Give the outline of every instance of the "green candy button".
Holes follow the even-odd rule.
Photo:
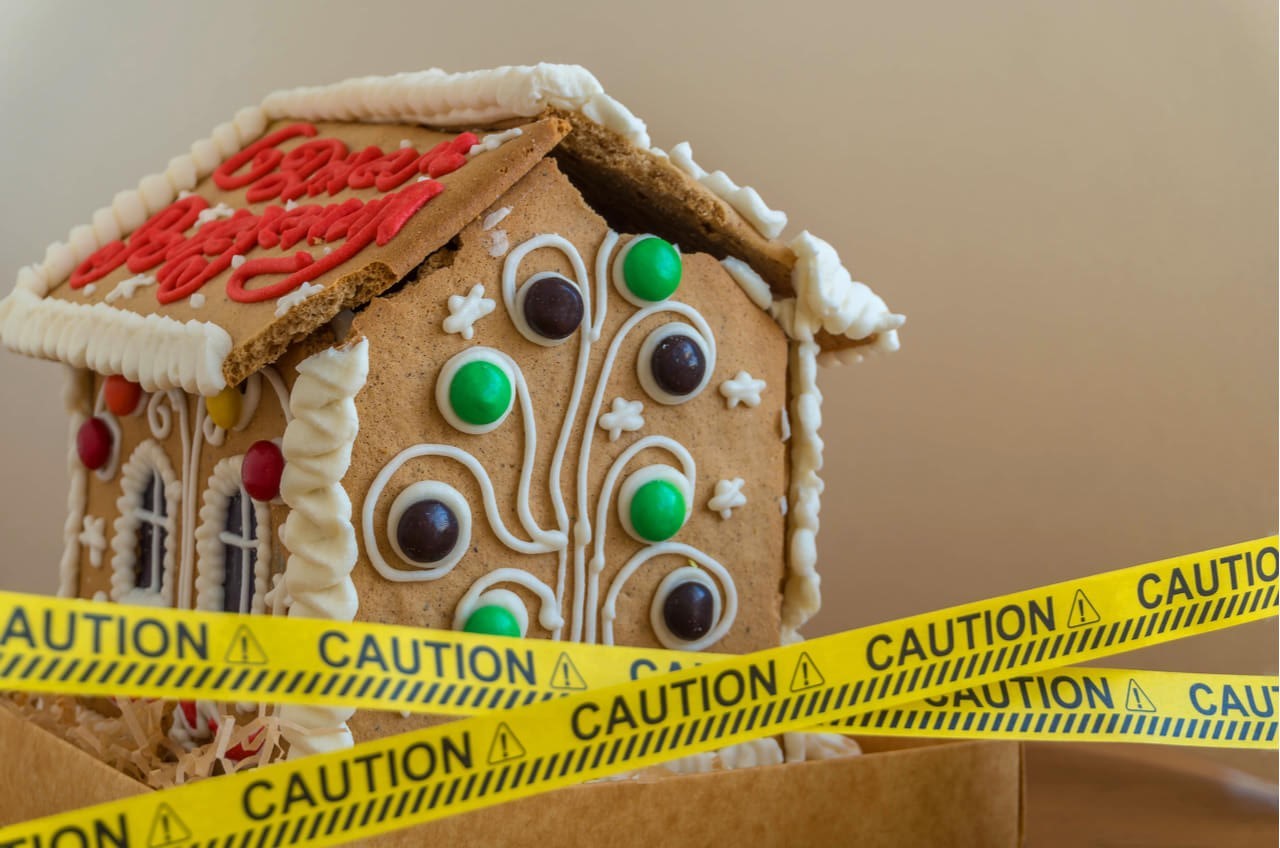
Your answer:
[[[503,370],[491,362],[481,360],[470,362],[460,367],[453,376],[449,389],[449,401],[455,414],[465,423],[477,427],[488,426],[499,420],[507,413],[512,401],[512,388],[511,381]]]
[[[678,487],[669,481],[659,479],[649,481],[638,488],[633,494],[630,507],[630,519],[637,535],[649,542],[662,542],[674,536],[684,524],[687,513],[684,495]]]
[[[627,288],[635,297],[652,303],[668,299],[677,289],[681,279],[682,267],[679,252],[668,242],[656,236],[637,240],[628,250],[623,265],[623,275]]]
[[[478,608],[469,615],[463,628],[465,632],[488,635],[520,638],[521,635],[519,624],[515,616],[505,607],[494,605],[486,605]]]

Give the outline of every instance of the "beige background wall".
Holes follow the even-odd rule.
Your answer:
[[[1273,3],[1255,2],[732,3],[653,2],[624,6],[542,0],[536,3],[438,3],[0,4],[1,268],[9,275],[122,189],[273,88],[439,65],[453,70],[543,59],[584,63],[649,124],[658,145],[692,139],[699,159],[756,186],[768,201],[840,247],[850,268],[909,316],[901,354],[826,374],[828,465],[822,544],[826,606],[811,631],[829,631],[1274,532],[1277,522],[1276,18]],[[61,534],[66,440],[57,367],[0,353],[1,587],[51,591]],[[1262,624],[1123,658],[1148,667],[1263,673],[1276,671],[1275,627]],[[1273,774],[1274,758],[1236,756],[1234,762]]]

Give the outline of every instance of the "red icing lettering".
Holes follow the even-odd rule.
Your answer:
[[[152,216],[127,239],[105,245],[77,266],[70,277],[70,288],[78,289],[124,266],[134,274],[155,272],[157,302],[165,305],[184,299],[232,267],[225,291],[230,299],[247,304],[277,298],[345,263],[371,244],[386,245],[425,204],[444,190],[435,179],[461,168],[478,137],[468,132],[439,143],[423,154],[409,146],[385,153],[375,145],[353,152],[339,139],[317,138],[318,130],[312,124],[296,123],[270,133],[223,162],[213,173],[213,182],[226,192],[243,188],[246,203],[289,202],[326,193],[331,196],[349,189],[375,189],[385,195],[366,201],[355,197],[333,204],[268,205],[260,214],[243,207],[228,217],[206,221],[190,232],[210,204],[198,195],[185,196]],[[343,241],[319,259],[304,251],[280,256],[246,258],[255,247],[288,251],[298,245],[315,246]],[[284,276],[280,280],[251,289],[248,284],[259,276]],[[279,145],[298,138],[306,139],[286,152]]]

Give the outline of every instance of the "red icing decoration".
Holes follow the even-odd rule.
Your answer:
[[[199,714],[197,704],[193,701],[186,700],[178,702],[178,707],[188,726],[194,730],[199,727]],[[226,749],[225,756],[238,763],[260,749],[261,743],[250,749],[245,748],[244,742]],[[208,721],[208,727],[211,733],[216,737],[220,726],[217,720],[211,717]],[[262,727],[248,736],[247,743],[252,743],[258,740],[262,732]]]
[[[229,299],[246,304],[278,298],[350,260],[370,244],[386,245],[444,186],[431,180],[408,182],[417,175],[443,176],[466,164],[466,153],[478,140],[474,133],[463,133],[422,153],[410,147],[385,153],[374,145],[352,153],[341,140],[315,137],[319,131],[311,124],[297,123],[271,133],[223,162],[213,173],[214,184],[226,191],[244,188],[246,203],[280,202],[369,187],[388,194],[366,201],[355,197],[340,203],[299,205],[292,209],[270,204],[260,214],[242,207],[229,218],[207,222],[187,234],[209,203],[196,194],[182,198],[149,218],[128,240],[108,243],[78,265],[71,276],[70,287],[77,290],[125,265],[133,274],[155,272],[157,301],[163,305],[182,300],[231,267],[232,257],[245,255],[256,247],[287,250],[300,243],[315,246],[346,240],[320,259],[302,251],[290,255],[248,259],[232,272],[226,286]],[[246,284],[256,276],[284,274],[285,278],[252,290]],[[300,137],[307,138],[286,153],[278,145]]]
[[[136,410],[140,401],[142,394],[141,386],[120,375],[111,375],[106,378],[104,388],[105,405],[110,412],[120,417],[128,416]]]
[[[259,501],[270,501],[278,497],[284,464],[284,459],[279,447],[271,441],[264,440],[254,443],[245,453],[242,464],[242,484],[251,497]]]
[[[91,471],[102,468],[109,460],[112,448],[112,434],[104,421],[94,416],[85,421],[78,430],[76,438],[77,453],[82,464]]]

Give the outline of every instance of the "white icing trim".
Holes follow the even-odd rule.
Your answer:
[[[470,546],[472,521],[470,508],[464,496],[453,487],[439,481],[419,481],[408,486],[397,495],[389,511],[387,523],[387,536],[391,547],[404,563],[415,569],[432,573],[435,579],[451,571],[468,551]],[[398,525],[406,510],[416,502],[429,499],[438,501],[443,504],[454,514],[458,527],[457,540],[452,550],[440,560],[435,562],[420,562],[412,559],[404,552],[398,540]]]
[[[670,554],[692,561],[715,575],[722,588],[724,596],[724,607],[723,614],[712,629],[700,639],[667,646],[676,649],[690,651],[701,651],[713,645],[727,633],[736,617],[738,602],[735,584],[729,572],[716,560],[699,550],[682,543],[668,541],[646,547],[637,553],[626,563],[615,577],[608,590],[602,612],[603,622],[602,642],[608,645],[613,645],[613,623],[617,616],[616,604],[623,586],[640,567],[656,557]]]
[[[459,334],[465,340],[471,340],[474,335],[474,326],[475,322],[493,312],[496,307],[495,300],[485,297],[485,287],[480,283],[475,283],[466,295],[450,295],[447,300],[448,315],[443,321],[443,332],[450,334]]]
[[[650,624],[656,636],[663,646],[677,650],[682,649],[690,643],[674,634],[667,625],[663,611],[663,606],[668,595],[676,586],[686,582],[696,582],[706,587],[711,593],[713,600],[713,622],[718,622],[723,609],[723,603],[719,587],[702,569],[694,566],[683,566],[667,574],[659,584],[650,605]]]
[[[745,262],[734,257],[727,257],[721,260],[721,264],[749,298],[761,309],[768,312],[773,304],[773,295],[769,286],[760,275]]]
[[[342,485],[360,425],[354,399],[368,377],[368,341],[362,339],[350,345],[320,351],[299,364],[289,403],[294,417],[286,427],[282,450],[285,460],[280,493],[291,512],[279,534],[289,552],[285,570],[285,589],[292,602],[288,615],[339,621],[353,621],[359,604],[351,573],[359,555],[349,498]],[[349,708],[285,705],[279,708],[285,738],[290,742],[290,758],[352,746],[353,738],[345,723],[355,711]]]
[[[177,523],[182,496],[181,482],[175,474],[169,459],[158,441],[145,440],[137,446],[120,471],[121,494],[117,501],[118,516],[113,525],[111,599],[120,603],[167,607],[172,606],[174,598],[174,583],[177,578],[175,548],[181,544]],[[143,488],[149,484],[155,474],[163,483],[166,514],[158,524],[166,530],[162,560],[159,591],[136,587],[134,570],[136,562],[137,532],[143,516],[139,514]]]
[[[800,233],[789,245],[797,258],[792,271],[792,282],[796,297],[774,302],[771,313],[793,340],[803,341],[811,337],[818,329],[853,340],[860,340],[875,336],[875,343],[869,347],[874,351],[888,352],[898,350],[897,330],[905,323],[905,316],[890,312],[884,301],[864,284],[854,281],[831,245],[807,232]],[[859,348],[851,352],[859,360],[866,349]]]
[[[790,354],[789,370],[793,431],[790,442],[791,458],[790,490],[788,500],[788,536],[787,553],[788,575],[784,585],[782,609],[782,636],[784,645],[798,637],[798,629],[820,609],[820,578],[816,571],[817,561],[816,537],[819,527],[820,498],[825,486],[819,475],[822,465],[823,440],[820,435],[822,395],[817,384],[817,343],[809,339],[794,346]]]
[[[59,564],[57,596],[75,598],[79,593],[79,580],[83,522],[86,518],[88,479],[87,470],[79,458],[77,447],[77,433],[87,418],[91,402],[90,375],[83,370],[67,368],[63,397],[69,429],[67,464],[68,476],[68,491],[63,531],[63,549]]]
[[[249,613],[260,614],[266,611],[266,595],[270,588],[269,581],[271,546],[271,518],[269,505],[253,500],[243,488],[241,474],[243,455],[222,458],[213,468],[203,495],[195,536],[196,556],[196,609],[222,611],[224,598],[225,556],[223,536],[229,504],[236,491],[241,493],[242,503],[251,505],[256,517],[256,556],[254,572],[254,585]]]
[[[733,510],[746,505],[747,499],[742,490],[745,482],[743,478],[734,478],[729,480],[723,479],[716,483],[714,494],[707,504],[708,509],[719,514],[723,520],[730,519]]]
[[[753,188],[739,186],[724,172],[719,170],[709,173],[693,160],[691,147],[688,142],[681,142],[673,147],[667,156],[673,165],[727,203],[759,233],[769,239],[776,239],[787,225],[787,215],[783,212],[769,208]]]
[[[158,314],[141,315],[101,304],[81,304],[47,298],[23,286],[21,273],[18,286],[0,305],[0,338],[7,347],[24,355],[55,359],[102,374],[121,374],[151,392],[178,387],[195,394],[214,395],[225,386],[222,365],[233,346],[229,333],[216,324],[191,320],[184,323]]]
[[[698,330],[683,322],[671,322],[654,329],[642,343],[637,355],[637,375],[640,383],[650,397],[661,404],[671,406],[682,404],[699,396],[707,386],[715,369],[716,359],[716,344],[705,322],[700,320]],[[706,356],[706,366],[702,379],[696,388],[684,395],[670,394],[658,384],[652,372],[652,356],[659,344],[672,335],[685,335],[701,343]]]
[[[269,118],[417,123],[441,127],[464,127],[481,126],[519,117],[537,117],[549,107],[575,111],[620,134],[639,147],[647,148],[650,142],[643,122],[606,94],[598,81],[583,67],[542,63],[534,66],[504,67],[453,74],[437,69],[378,77],[354,78],[330,86],[306,87],[272,93],[261,104]]]
[[[759,406],[762,401],[761,394],[766,389],[766,381],[753,378],[747,371],[739,371],[735,377],[721,383],[719,391],[726,399],[727,408],[732,409],[742,404],[753,408]]]

